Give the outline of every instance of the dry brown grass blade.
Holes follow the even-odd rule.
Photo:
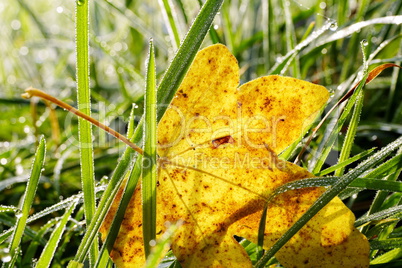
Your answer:
[[[38,97],[55,104],[64,109],[88,121],[94,125],[104,130],[113,136],[117,138],[129,146],[138,153],[143,154],[143,150],[139,147],[133,143],[124,136],[118,132],[111,128],[101,123],[95,119],[83,113],[66,103],[40,90],[30,87],[25,90],[25,93],[20,96],[24,98],[28,99],[34,96]]]

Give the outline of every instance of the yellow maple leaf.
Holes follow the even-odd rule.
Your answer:
[[[329,97],[328,91],[324,87],[292,78],[276,76],[261,77],[239,87],[239,71],[236,59],[224,45],[214,45],[202,50],[198,53],[169,108],[158,125],[158,154],[161,160],[158,167],[157,218],[157,235],[165,231],[165,222],[184,221],[174,235],[171,248],[183,267],[253,267],[245,250],[232,236],[237,235],[256,243],[259,223],[266,200],[276,188],[288,182],[314,176],[307,171],[291,163],[281,160],[276,156],[305,132]],[[338,198],[335,198],[307,223],[275,256],[284,267],[368,267],[369,246],[366,238],[353,227],[355,216]],[[269,205],[265,232],[264,247],[270,248],[286,230],[297,221],[300,217],[325,190],[317,187],[289,191],[276,197]],[[142,234],[141,190],[139,185],[132,197],[111,255],[118,267],[142,267],[145,262]],[[117,197],[101,229],[102,235],[106,234],[122,193]]]

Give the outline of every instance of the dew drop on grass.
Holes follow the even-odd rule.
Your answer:
[[[8,162],[9,161],[5,158],[1,158],[0,160],[0,164],[2,165],[6,165]]]
[[[7,263],[11,261],[11,256],[9,252],[9,248],[4,248],[0,249],[0,254],[1,260],[3,263]]]
[[[282,63],[284,59],[282,58],[284,57],[278,56],[276,59],[277,64],[278,63]]]
[[[156,241],[154,240],[150,240],[149,243],[150,246],[152,247],[156,245]]]
[[[329,28],[331,31],[336,31],[338,27],[337,23],[335,22],[331,23],[331,24]]]
[[[7,263],[11,261],[11,255],[5,255],[1,257],[1,261],[4,263]]]
[[[85,0],[76,0],[76,4],[79,6],[82,6],[85,2]]]
[[[16,212],[15,215],[16,218],[18,219],[22,217],[23,213],[21,212]]]
[[[368,45],[368,41],[365,39],[364,38],[361,42],[361,43],[363,46],[367,46]]]

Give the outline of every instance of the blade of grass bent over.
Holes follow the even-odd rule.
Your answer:
[[[43,166],[46,150],[46,143],[43,137],[40,140],[35,156],[35,158],[32,165],[30,178],[27,185],[24,195],[22,206],[21,213],[16,215],[17,217],[16,227],[13,233],[9,247],[9,251],[12,257],[17,254],[16,250],[18,249],[25,229],[27,220],[36,192],[40,176]],[[3,267],[11,267],[7,264],[3,262]]]

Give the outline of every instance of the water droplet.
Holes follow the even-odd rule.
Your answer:
[[[21,27],[21,22],[18,20],[13,20],[11,23],[11,28],[14,30],[19,30]]]
[[[9,249],[7,248],[2,248],[4,249],[0,249],[1,262],[6,263],[10,262],[12,257],[11,256],[9,253]]]
[[[19,123],[23,124],[24,122],[25,124],[26,118],[22,116],[23,117],[19,117],[18,119]]]
[[[218,24],[214,25],[214,29],[216,30],[220,27],[217,25]]]
[[[81,6],[85,4],[85,0],[76,0],[76,4],[79,6]]]
[[[18,219],[22,217],[23,213],[21,212],[16,212],[15,215],[16,218]]]
[[[278,63],[282,63],[283,61],[283,57],[279,56],[276,58],[276,62]]]
[[[150,240],[149,243],[150,246],[152,247],[156,245],[156,241],[154,240]]]
[[[331,23],[331,24],[329,28],[331,31],[336,31],[338,27],[337,23],[335,22]]]
[[[24,56],[28,54],[29,52],[29,51],[28,47],[24,46],[22,46],[19,50],[20,55]]]
[[[365,39],[364,38],[361,42],[361,43],[363,46],[367,46],[368,45],[368,41]]]
[[[11,255],[4,255],[6,256],[2,256],[1,259],[3,263],[7,263],[11,261]]]

